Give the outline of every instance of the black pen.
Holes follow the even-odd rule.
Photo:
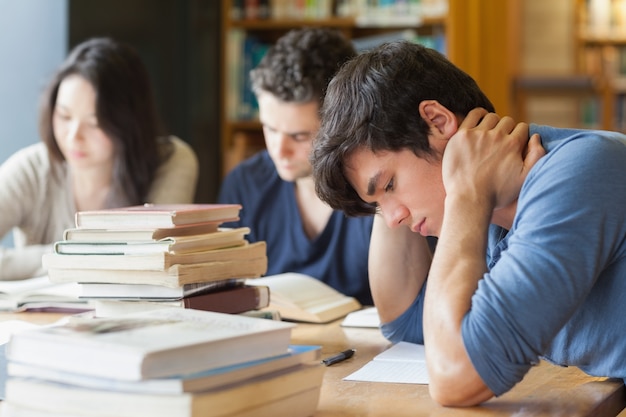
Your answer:
[[[350,358],[353,356],[356,350],[354,349],[348,349],[337,354],[322,360],[322,363],[328,366],[332,365]]]

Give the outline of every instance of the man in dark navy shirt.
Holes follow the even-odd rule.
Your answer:
[[[356,55],[352,42],[333,29],[309,28],[290,31],[273,45],[259,64],[250,74],[252,87],[259,104],[259,111],[267,149],[240,164],[224,179],[218,200],[222,203],[238,203],[243,206],[239,221],[224,226],[246,226],[251,228],[248,241],[267,241],[268,275],[286,272],[297,272],[307,274],[321,280],[342,293],[357,298],[362,304],[369,305],[372,301],[367,272],[369,243],[373,217],[348,218],[342,212],[333,210],[316,195],[309,158],[313,140],[320,126],[320,109],[328,83],[342,64]]]

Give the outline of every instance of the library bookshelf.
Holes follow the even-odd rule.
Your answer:
[[[430,3],[432,7],[427,14],[420,14],[398,17],[378,17],[385,12],[369,10],[365,18],[357,13],[356,0],[333,1],[323,0],[308,2],[250,1],[224,0],[222,4],[221,33],[222,50],[220,61],[221,68],[220,115],[222,166],[223,175],[244,159],[264,148],[262,128],[252,106],[245,102],[243,112],[240,107],[240,94],[252,95],[246,85],[247,72],[262,55],[262,51],[291,29],[306,27],[328,27],[337,29],[351,39],[356,40],[397,35],[409,31],[421,41],[432,42],[431,46],[441,51],[453,62],[472,76],[490,98],[500,113],[509,114],[512,100],[510,96],[511,86],[517,66],[519,22],[518,16],[519,0],[441,0],[398,1],[397,4]],[[272,5],[301,3],[327,5],[323,12],[290,11],[282,13],[272,10]],[[246,4],[262,5],[251,13],[246,10]],[[339,11],[339,4],[354,6]],[[254,39],[254,45],[245,44],[247,39]],[[248,69],[242,70],[247,63]]]
[[[575,53],[577,60],[576,66],[578,71],[591,79],[594,86],[594,96],[586,102],[583,111],[583,125],[587,127],[626,132],[626,0],[576,0],[575,17]]]

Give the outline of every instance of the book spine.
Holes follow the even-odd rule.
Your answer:
[[[202,294],[183,298],[183,306],[186,308],[224,313],[232,314],[236,314],[269,306],[269,287],[265,286],[241,286]]]

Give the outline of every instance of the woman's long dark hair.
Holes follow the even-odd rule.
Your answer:
[[[92,38],[76,46],[54,75],[42,97],[40,112],[39,129],[42,140],[47,145],[52,163],[65,161],[54,136],[52,122],[59,86],[64,79],[71,75],[79,75],[92,85],[96,93],[95,111],[99,126],[113,141],[115,158],[113,171],[112,188],[115,192],[121,192],[130,204],[141,204],[145,201],[156,172],[162,160],[169,156],[161,154],[157,145],[158,137],[162,134],[148,72],[136,51],[130,46],[108,38]]]

